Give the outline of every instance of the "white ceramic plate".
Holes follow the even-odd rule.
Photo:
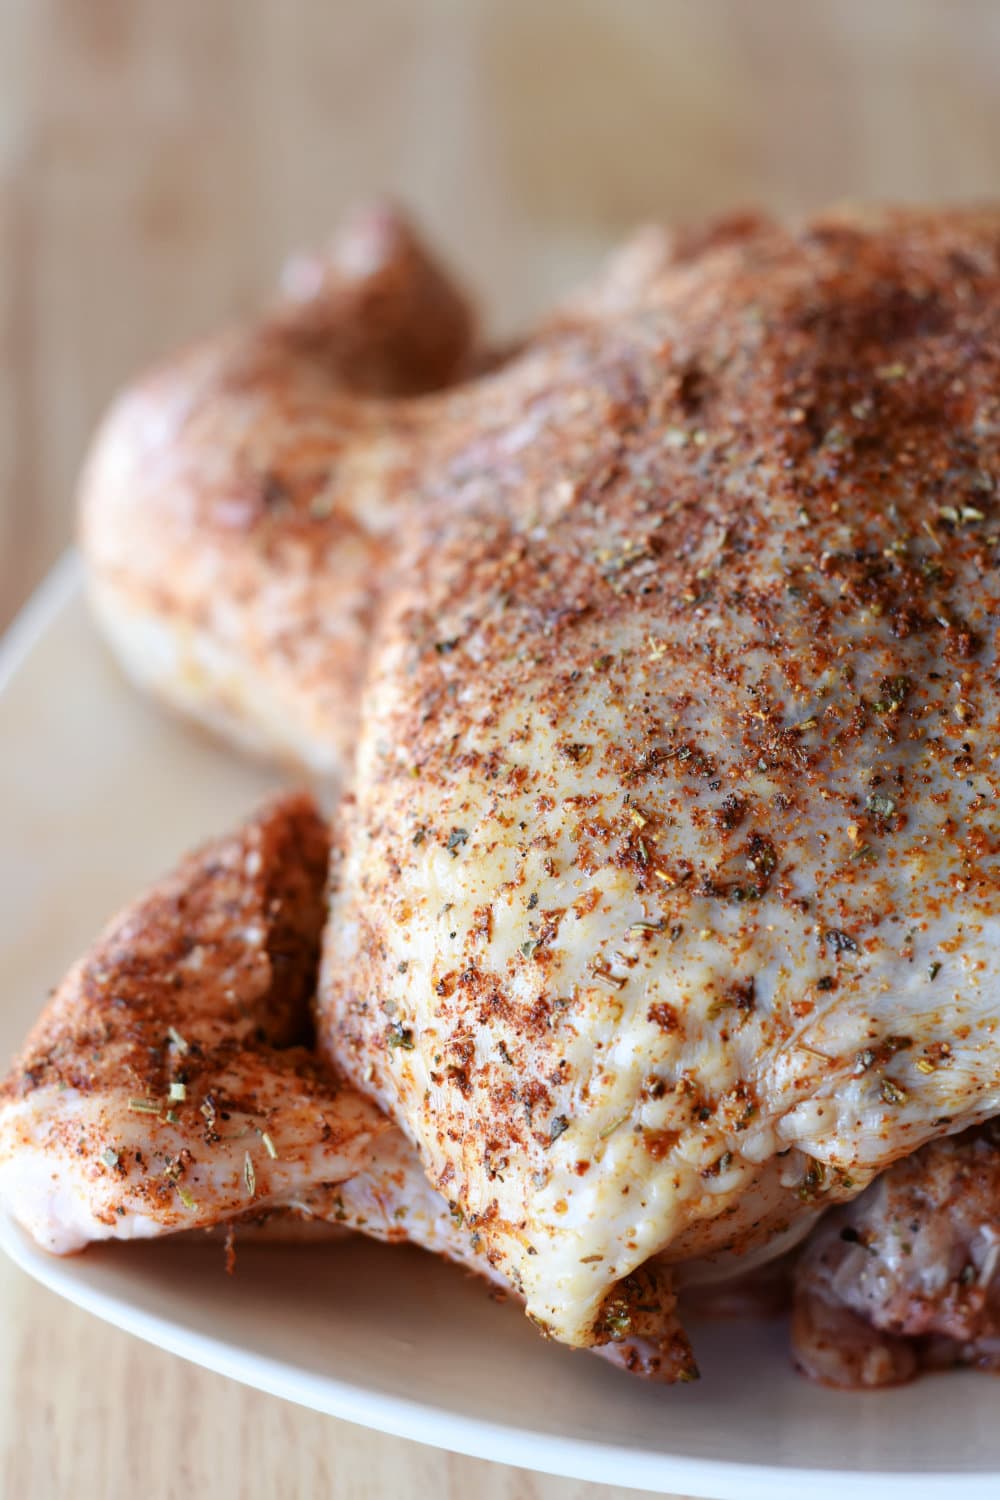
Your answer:
[[[695,1330],[703,1381],[673,1390],[644,1386],[585,1356],[543,1343],[514,1306],[494,1304],[478,1283],[418,1252],[351,1240],[322,1248],[240,1250],[236,1276],[225,1277],[219,1247],[176,1243],[101,1247],[64,1261],[39,1252],[10,1222],[0,1222],[2,1245],[23,1269],[78,1305],[183,1357],[295,1402],[392,1433],[490,1459],[613,1484],[737,1500],[809,1496],[811,1500],[997,1496],[1000,1491],[1000,1386],[989,1377],[967,1374],[930,1378],[908,1388],[866,1395],[828,1392],[808,1385],[791,1372],[782,1325],[722,1324]],[[0,659],[0,994],[0,1054],[13,1052],[51,985],[107,916],[189,845],[239,819],[274,781],[149,708],[121,683],[91,631],[80,595],[77,565],[67,559],[12,630]]]

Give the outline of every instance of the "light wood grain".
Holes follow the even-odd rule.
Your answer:
[[[133,1496],[148,1500],[209,1497],[213,1500],[281,1500],[333,1496],[340,1500],[467,1500],[608,1500],[618,1492],[605,1487],[549,1478],[441,1453],[417,1444],[380,1436],[244,1388],[142,1344],[56,1299],[6,1263],[0,1267],[0,1303],[5,1319],[3,1493],[9,1497]]]
[[[90,432],[106,400],[135,367],[259,299],[287,247],[321,237],[346,203],[380,189],[411,203],[474,284],[488,291],[496,325],[507,329],[584,270],[638,218],[690,218],[751,201],[794,212],[835,196],[965,197],[996,192],[1000,176],[1000,7],[992,0],[752,0],[368,0],[363,4],[303,0],[0,0],[0,626],[8,619],[70,536],[73,482]],[[6,1265],[0,1266],[3,1492],[11,1495],[274,1496],[481,1496],[488,1500],[566,1500],[614,1493],[444,1456],[290,1408],[146,1348],[66,1307]]]
[[[753,200],[785,212],[844,195],[954,198],[995,192],[1000,178],[1000,7],[992,0],[822,0],[545,0],[368,0],[362,5],[314,0],[0,0],[0,623],[7,618],[68,538],[74,478],[92,426],[114,390],[137,366],[261,297],[287,247],[322,236],[346,203],[381,189],[409,202],[489,300],[496,322],[507,329],[591,264],[613,239],[644,216],[687,219]]]

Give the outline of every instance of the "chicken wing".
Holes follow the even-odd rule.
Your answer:
[[[464,1227],[460,1210],[430,1187],[415,1149],[389,1118],[327,1068],[305,1044],[311,1037],[310,1002],[315,988],[328,844],[325,826],[309,798],[290,795],[264,808],[237,833],[208,845],[116,919],[58,988],[0,1091],[0,1200],[42,1247],[63,1255],[96,1240],[145,1238],[229,1224],[246,1234],[287,1234],[290,1223],[358,1230],[389,1242],[408,1240],[458,1262],[506,1290],[508,1285]],[[626,1328],[611,1330],[604,1354],[627,1368],[657,1379],[695,1373],[689,1347],[677,1324],[669,1272],[653,1267],[627,1289],[635,1311]]]

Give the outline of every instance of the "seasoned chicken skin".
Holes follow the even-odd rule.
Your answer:
[[[1000,213],[987,210],[840,212],[791,228],[746,219],[687,242],[653,234],[492,371],[425,396],[363,395],[339,365],[325,297],[300,304],[296,327],[316,326],[307,370],[287,329],[248,332],[243,374],[221,347],[169,368],[119,405],[98,443],[84,493],[84,539],[97,606],[119,650],[160,692],[254,745],[336,769],[358,723],[350,796],[340,817],[317,1022],[321,1052],[404,1127],[436,1188],[460,1210],[469,1245],[524,1295],[530,1315],[557,1338],[585,1346],[627,1330],[636,1299],[625,1290],[651,1259],[740,1253],[791,1234],[926,1142],[990,1118],[1000,1107],[995,639],[1000,425]],[[434,385],[459,376],[463,355],[435,369]]]
[[[987,213],[828,219],[796,233],[770,227],[663,272],[640,305],[607,322],[557,331],[485,383],[452,395],[426,439],[425,510],[407,527],[370,653],[352,800],[345,809],[321,984],[320,1044],[414,1132],[425,1164],[547,1329],[572,1343],[597,1338],[616,1282],[660,1251],[675,1259],[747,1247],[865,1186],[876,1173],[931,1138],[993,1115],[1000,1105],[994,647],[1000,218]]]
[[[309,799],[288,798],[265,810],[239,834],[205,848],[115,921],[63,982],[32,1032],[3,1087],[0,1105],[0,1192],[18,1219],[48,1249],[64,1253],[97,1238],[144,1236],[210,1224],[284,1201],[320,1182],[341,1182],[367,1163],[390,1122],[352,1089],[340,1089],[306,1047],[322,917],[328,835]]]
[[[147,1237],[225,1223],[298,1218],[357,1228],[388,1240],[408,1239],[461,1259],[486,1275],[495,1274],[456,1233],[455,1215],[428,1183],[413,1149],[389,1119],[326,1068],[309,1047],[329,845],[326,827],[309,798],[292,794],[264,807],[240,831],[207,845],[115,919],[59,986],[3,1085],[0,1101],[0,1197],[42,1246],[64,1254],[97,1239]]]
[[[371,1102],[344,1083],[305,1046],[311,1035],[310,1003],[316,982],[328,842],[324,824],[308,797],[290,795],[262,809],[245,827],[196,853],[114,921],[59,987],[0,1091],[0,1200],[44,1248],[63,1254],[103,1238],[143,1238],[228,1224],[244,1235],[282,1236],[319,1225],[355,1229],[388,1241],[407,1240],[454,1259],[506,1289],[507,1284],[460,1228],[462,1215],[430,1186],[410,1141]],[[608,1339],[607,1357],[648,1377],[671,1378],[695,1368],[677,1323],[670,1273],[652,1266],[629,1289],[634,1315]]]

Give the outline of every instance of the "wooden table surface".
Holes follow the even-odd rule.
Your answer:
[[[8,620],[70,537],[73,483],[90,430],[113,391],[138,365],[259,300],[287,248],[322,236],[346,203],[381,189],[413,205],[471,283],[488,292],[494,326],[509,328],[580,272],[637,219],[689,218],[751,202],[793,212],[839,196],[962,197],[995,193],[1000,183],[1000,6],[993,0],[831,0],[820,6],[788,0],[370,0],[363,5],[306,0],[0,0],[0,626]],[[447,1456],[298,1410],[145,1347],[61,1303],[4,1263],[0,1267],[3,1493],[29,1500],[56,1495],[265,1497],[332,1494],[345,1497],[481,1496],[488,1500],[599,1500],[616,1492]]]

